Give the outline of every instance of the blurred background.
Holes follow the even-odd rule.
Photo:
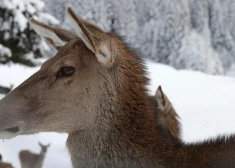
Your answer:
[[[116,33],[124,37],[125,41],[133,46],[147,63],[151,80],[149,88],[152,95],[154,94],[158,85],[162,85],[163,89],[174,105],[181,118],[182,126],[182,140],[189,142],[198,141],[221,134],[235,132],[235,125],[232,120],[235,115],[235,107],[234,103],[235,95],[235,0],[114,0],[16,0],[0,0],[0,99],[12,89],[22,82],[39,69],[41,64],[56,53],[43,38],[39,37],[32,29],[29,24],[29,18],[33,17],[42,22],[71,30],[65,15],[65,10],[69,5],[80,16],[100,26],[103,30]],[[45,144],[51,143],[46,156],[44,167],[71,167],[70,159],[65,146],[66,134],[44,133],[38,135],[20,136],[14,139],[0,142],[0,152],[3,156],[3,160],[12,163],[16,168],[20,167],[18,156],[18,152],[23,149],[28,149],[36,153],[40,153],[39,141]]]

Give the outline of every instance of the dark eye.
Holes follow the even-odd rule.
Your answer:
[[[74,75],[75,69],[74,67],[63,67],[58,71],[57,76],[58,77],[67,77],[72,75],[73,73]]]

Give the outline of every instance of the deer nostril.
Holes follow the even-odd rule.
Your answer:
[[[16,133],[19,132],[19,127],[17,126],[15,127],[14,127],[6,129],[5,130],[12,133]]]

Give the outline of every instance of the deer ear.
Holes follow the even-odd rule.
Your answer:
[[[97,58],[98,61],[104,65],[110,67],[113,63],[115,59],[115,54],[112,54],[111,50],[112,50],[111,46],[111,42],[110,38],[105,32],[95,25],[89,22],[84,20],[76,15],[73,10],[69,7],[67,11],[67,16],[71,24],[79,38],[81,38],[89,50],[93,52]]]
[[[38,34],[46,39],[52,46],[58,50],[68,42],[71,40],[78,38],[76,34],[67,30],[58,28],[41,23],[32,18],[30,19],[30,23],[32,27]]]
[[[169,102],[166,96],[163,92],[161,86],[159,86],[155,94],[155,97],[158,107],[159,108],[163,111],[165,108],[168,102]]]

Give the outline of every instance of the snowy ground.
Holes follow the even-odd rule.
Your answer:
[[[191,142],[200,141],[210,137],[214,137],[219,134],[229,134],[235,132],[235,125],[234,121],[235,113],[235,78],[206,75],[200,72],[188,71],[184,70],[178,71],[170,67],[164,65],[147,62],[149,69],[149,75],[151,79],[150,92],[154,94],[158,85],[162,85],[164,91],[172,102],[181,118],[183,132],[182,137],[184,141]],[[66,134],[44,133],[28,136],[20,136],[10,140],[0,141],[0,153],[2,153],[4,160],[12,163],[17,168],[19,167],[18,152],[22,149],[29,149],[35,152],[39,152],[38,140],[45,144],[51,143],[44,165],[45,168],[67,168],[71,167],[68,153],[65,147],[65,143],[67,135]],[[20,83],[33,73],[40,68],[27,68],[18,65],[4,66],[0,65],[0,75],[1,73],[0,84],[5,85],[14,84],[14,87]]]

